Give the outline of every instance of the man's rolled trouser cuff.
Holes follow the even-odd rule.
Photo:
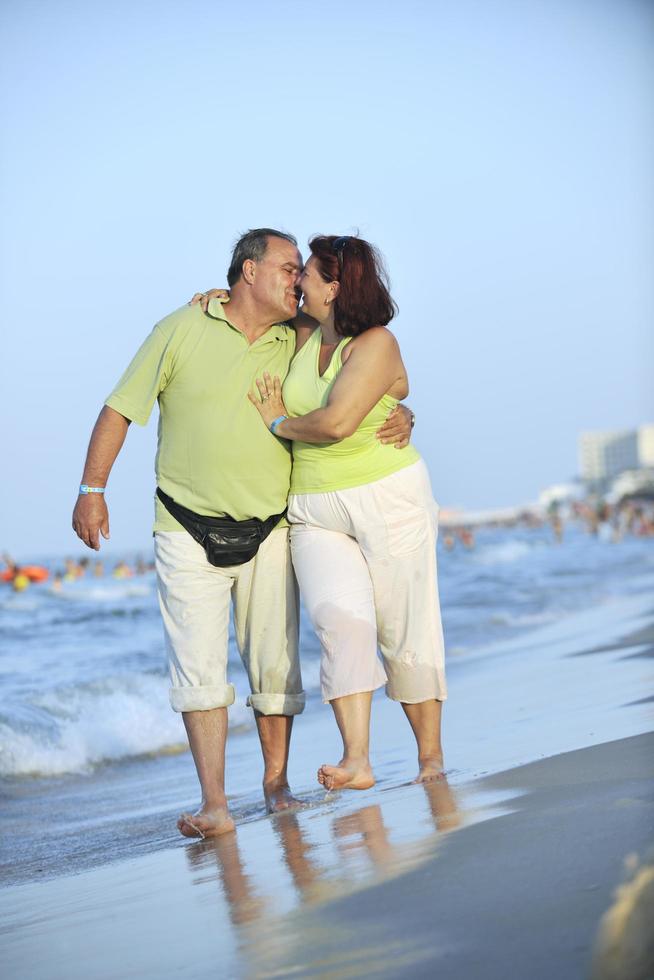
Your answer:
[[[235,689],[232,684],[216,686],[196,686],[174,687],[170,689],[170,702],[174,711],[181,712],[210,710],[216,708],[227,707],[233,704],[235,700]]]
[[[295,715],[303,712],[305,705],[305,694],[281,694],[259,693],[250,695],[247,700],[247,705],[264,715]]]

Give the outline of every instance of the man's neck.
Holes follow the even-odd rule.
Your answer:
[[[252,303],[247,295],[243,295],[238,289],[232,289],[229,303],[224,306],[224,313],[228,320],[244,334],[250,344],[252,344],[270,329],[279,319],[271,319],[271,314],[259,309],[256,304]]]

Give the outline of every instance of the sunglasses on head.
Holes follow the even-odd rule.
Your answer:
[[[332,245],[333,248],[338,260],[339,268],[342,272],[343,264],[343,253],[345,246],[350,240],[351,236],[343,236],[335,239]]]

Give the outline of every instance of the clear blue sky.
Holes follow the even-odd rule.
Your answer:
[[[416,442],[429,463],[436,497],[442,505],[501,506],[533,499],[544,485],[575,475],[577,434],[581,429],[630,427],[653,419],[654,254],[654,4],[632,0],[439,0],[300,2],[77,2],[6,0],[0,11],[2,112],[1,231],[3,474],[0,504],[0,544],[20,556],[78,551],[69,524],[88,436],[103,399],[153,323],[201,288],[223,284],[231,246],[239,231],[266,224],[292,230],[303,245],[311,234],[359,231],[385,253],[400,314],[395,324],[413,385],[409,401],[417,414]],[[133,426],[111,479],[112,551],[148,545],[157,413],[146,431]]]

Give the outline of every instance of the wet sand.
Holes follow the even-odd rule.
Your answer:
[[[450,836],[436,855],[400,877],[295,916],[286,926],[285,937],[268,935],[267,967],[262,964],[260,976],[377,976],[446,977],[450,980],[503,980],[509,976],[565,980],[587,976],[600,918],[612,904],[614,890],[623,878],[630,855],[646,855],[654,842],[654,735],[645,735],[558,756],[491,777],[484,783],[495,790],[525,793],[513,802],[514,812],[474,825]],[[649,969],[641,978],[654,975],[654,958],[649,959]],[[637,980],[635,973],[611,974]],[[654,905],[648,904],[650,930]],[[650,931],[649,956],[654,956]]]
[[[377,698],[373,718],[373,758],[379,784],[366,792],[324,795],[312,781],[318,764],[335,758],[339,743],[328,710],[298,720],[291,763],[292,784],[310,803],[304,810],[272,818],[263,815],[256,785],[261,764],[254,738],[231,739],[228,782],[239,830],[216,842],[186,842],[174,834],[174,814],[194,801],[195,787],[189,756],[137,763],[118,774],[108,766],[81,785],[72,779],[59,811],[51,813],[28,783],[13,791],[4,824],[4,867],[14,883],[0,891],[0,962],[4,975],[49,980],[85,978],[350,977],[544,978],[571,979],[587,975],[594,937],[631,853],[643,861],[654,839],[651,608],[647,595],[575,616],[461,664],[451,671],[451,699],[444,718],[449,780],[422,787],[407,782],[415,770],[412,740],[398,706]]]
[[[564,754],[484,778],[472,792],[443,785],[398,787],[343,810],[328,803],[298,813],[251,822],[219,841],[194,843],[71,876],[17,886],[0,892],[4,974],[36,978],[205,977],[357,976],[479,978],[578,978],[586,975],[600,918],[609,907],[629,854],[644,855],[654,839],[653,735],[642,735]]]

